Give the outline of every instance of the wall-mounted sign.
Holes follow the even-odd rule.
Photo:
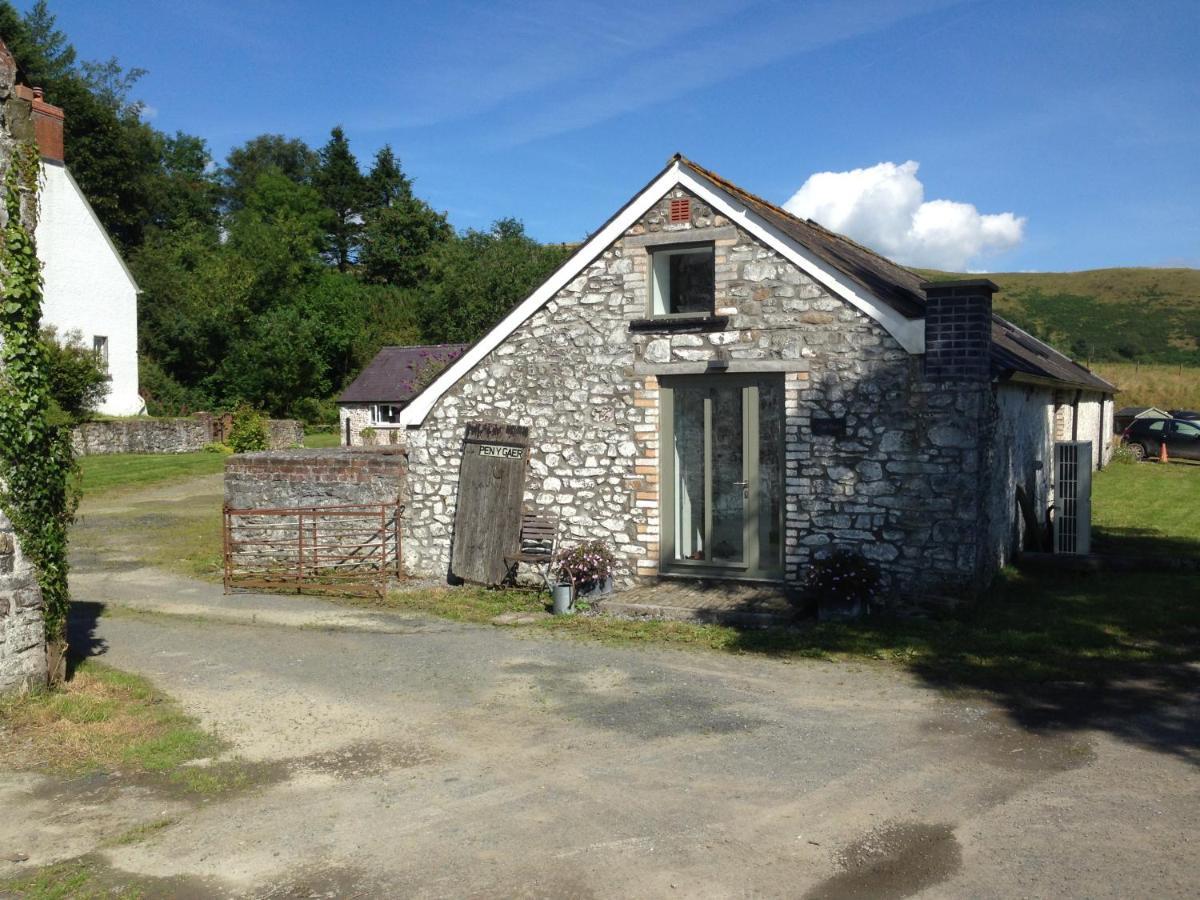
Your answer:
[[[491,444],[479,444],[479,455],[483,457],[488,457],[510,459],[522,459],[526,448],[520,447]]]
[[[835,418],[820,418],[814,417],[811,421],[811,433],[816,436],[824,436],[845,437],[847,429],[845,417]]]

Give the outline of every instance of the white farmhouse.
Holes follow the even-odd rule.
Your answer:
[[[39,219],[35,235],[38,255],[43,265],[43,325],[54,326],[61,341],[70,332],[78,332],[86,346],[91,347],[107,365],[112,387],[97,411],[111,415],[135,415],[146,409],[138,389],[137,332],[137,283],[64,162],[63,110],[45,102],[40,89],[18,86],[17,95],[32,102],[36,141],[43,161]]]

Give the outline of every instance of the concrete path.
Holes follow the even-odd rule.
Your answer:
[[[233,797],[204,803],[156,794],[137,784],[92,785],[0,774],[0,847],[29,854],[28,862],[0,862],[0,876],[82,852],[152,896],[672,897],[1191,897],[1200,881],[1200,774],[1190,760],[1147,739],[1088,729],[1031,731],[979,699],[940,693],[891,666],[806,662],[578,643],[515,629],[459,625],[417,616],[351,610],[310,598],[223,594],[214,586],[129,566],[120,571],[78,571],[76,595],[119,612],[77,622],[77,636],[110,664],[146,675],[234,745],[234,754],[261,764],[257,784]],[[172,820],[140,843],[97,849],[103,840],[143,821]],[[1171,725],[1196,732],[1194,698],[1182,698]]]

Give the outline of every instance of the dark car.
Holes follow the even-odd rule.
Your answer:
[[[1138,459],[1159,456],[1161,447],[1165,442],[1169,456],[1183,459],[1200,460],[1200,422],[1186,419],[1173,418],[1169,419],[1138,419],[1131,423],[1122,434],[1123,442]]]
[[[1191,410],[1176,409],[1168,411],[1173,418],[1179,419],[1192,420],[1200,420],[1200,412]]]

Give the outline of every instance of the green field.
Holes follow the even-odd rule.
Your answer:
[[[1165,410],[1182,408],[1200,411],[1200,368],[1178,365],[1152,365],[1129,363],[1095,363],[1092,368],[1095,372],[1118,387],[1120,391],[1116,398],[1117,409],[1128,406],[1155,406]]]
[[[1117,268],[1065,273],[987,273],[1000,288],[994,299],[997,312],[1081,362],[1133,362],[1170,364],[1200,367],[1200,270],[1181,268]],[[933,279],[979,277],[923,270],[919,273]]]

